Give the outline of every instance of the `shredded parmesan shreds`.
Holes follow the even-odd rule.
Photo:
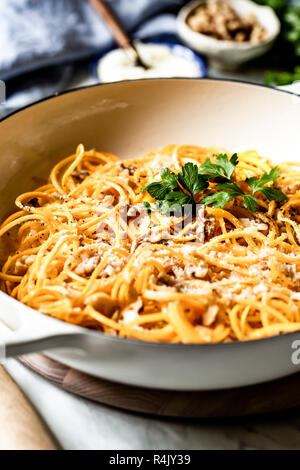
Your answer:
[[[122,321],[124,324],[128,324],[137,319],[139,315],[138,315],[143,306],[143,303],[141,298],[140,298],[135,302],[134,302],[127,307],[127,308],[122,311],[122,317],[123,317]]]

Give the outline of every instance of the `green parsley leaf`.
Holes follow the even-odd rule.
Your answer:
[[[260,179],[260,184],[261,186],[273,181],[274,181],[279,178],[280,174],[280,171],[278,166],[276,166],[272,169],[271,169],[269,173],[265,173]]]
[[[165,185],[161,182],[151,182],[146,185],[141,191],[143,193],[147,191],[154,199],[159,200],[163,200],[166,196],[170,190],[169,190],[168,186]]]
[[[160,202],[159,208],[162,214],[166,214],[171,212],[175,213],[175,215],[179,216],[182,214],[182,210],[184,206],[193,204],[193,200],[192,197],[182,192],[177,191],[173,191],[168,194],[165,199],[161,204]]]
[[[208,179],[212,179],[218,177],[224,177],[224,173],[222,168],[211,162],[209,158],[207,158],[200,168],[199,170],[199,174],[207,178]]]
[[[207,196],[200,201],[200,204],[204,204],[207,205],[212,204],[212,207],[217,208],[222,208],[229,202],[233,199],[240,194],[234,191],[221,191],[213,194],[209,196]]]
[[[272,181],[273,181],[279,177],[279,171],[278,167],[274,167],[269,173],[265,173],[261,178],[255,177],[250,178],[246,179],[246,183],[250,186],[251,189],[253,194],[256,192],[260,191],[261,188],[266,184]]]
[[[163,183],[166,186],[171,190],[175,189],[177,186],[177,181],[178,177],[175,173],[171,172],[168,168],[163,168],[161,171],[160,175]]]
[[[217,164],[223,169],[225,176],[229,179],[230,179],[232,175],[234,170],[238,163],[238,155],[235,153],[230,159],[228,162],[228,156],[225,154],[221,154],[216,156]]]
[[[192,202],[192,198],[188,195],[182,192],[174,191],[173,191],[166,196],[166,201],[170,202],[171,203],[177,203],[182,205],[189,204]]]
[[[233,183],[223,183],[215,186],[216,189],[228,189],[232,190],[236,192],[240,195],[244,195],[243,191],[241,189],[237,184]]]
[[[239,186],[234,183],[223,183],[215,186],[215,189],[223,189],[228,191],[220,191],[213,194],[202,199],[199,203],[208,204],[213,204],[213,207],[217,208],[221,208],[223,207],[234,198],[238,196],[244,196],[243,191],[239,187]]]
[[[220,154],[216,156],[216,163],[212,163],[208,157],[199,170],[200,175],[204,176],[208,179],[212,179],[217,177],[221,177],[230,180],[236,165],[238,164],[238,154],[233,154],[230,160],[226,154]]]
[[[152,210],[151,205],[149,202],[145,201],[144,200],[143,205],[144,209],[146,210],[148,214],[150,214]]]
[[[246,183],[250,186],[253,196],[257,192],[262,192],[266,196],[268,200],[277,200],[282,201],[288,199],[281,191],[274,188],[264,186],[264,185],[276,180],[280,175],[279,167],[276,166],[268,173],[263,174],[262,178],[254,177],[246,179]]]
[[[161,171],[161,181],[154,181],[147,184],[142,188],[141,193],[148,192],[154,199],[159,200],[163,200],[169,192],[176,188],[177,184],[177,174],[173,173],[167,168],[163,168]]]
[[[209,185],[205,178],[201,177],[199,174],[199,170],[197,165],[190,162],[184,165],[181,172],[178,176],[178,179],[183,188],[187,190],[193,197],[200,192],[208,187]]]
[[[243,199],[243,203],[244,207],[253,212],[257,211],[258,205],[254,197],[255,196],[249,195],[244,195]]]
[[[274,200],[281,201],[287,200],[287,196],[279,190],[276,189],[271,187],[265,187],[260,190],[266,197],[266,198],[270,201]]]

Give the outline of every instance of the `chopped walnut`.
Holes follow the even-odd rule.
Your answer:
[[[17,275],[24,275],[27,271],[28,267],[35,261],[36,255],[23,255],[16,261],[14,269],[14,274]]]
[[[209,239],[213,236],[215,229],[215,221],[214,217],[208,216],[205,210],[205,206],[203,204],[199,204],[197,207],[196,221],[192,225],[192,229],[195,230],[196,236],[197,236],[196,241],[201,244],[203,244]]]
[[[131,165],[127,165],[125,166],[122,162],[120,165],[122,169],[126,171],[127,170],[129,175],[131,176],[134,175],[135,172],[137,168],[136,166],[129,164]]]
[[[72,173],[71,175],[73,178],[77,183],[81,183],[85,178],[89,176],[89,172],[85,170],[83,170],[75,169]]]
[[[267,33],[265,29],[258,21],[254,15],[243,18],[225,1],[214,0],[209,2],[203,3],[196,7],[187,18],[187,23],[193,31],[206,35],[218,40],[223,40],[239,42],[248,42],[256,44],[264,40]]]
[[[202,320],[202,322],[204,326],[208,326],[212,325],[215,321],[219,310],[219,307],[216,305],[210,305],[207,310],[203,315]]]
[[[90,274],[95,269],[98,264],[100,260],[100,256],[102,255],[102,250],[100,246],[96,247],[97,246],[90,246],[89,245],[80,247],[77,251],[73,256],[73,260],[77,260],[78,264],[75,270],[75,273],[81,276],[85,276]]]
[[[130,304],[124,309],[122,310],[121,314],[123,319],[121,323],[126,324],[130,323],[138,318],[139,313],[143,308],[143,302],[141,298],[138,298],[136,301]]]
[[[97,255],[90,258],[85,259],[76,267],[75,272],[77,274],[82,276],[83,275],[89,275],[97,266],[99,262],[99,255],[98,257]]]

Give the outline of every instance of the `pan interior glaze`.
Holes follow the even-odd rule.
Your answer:
[[[123,158],[136,157],[152,149],[172,143],[223,147],[232,152],[254,148],[275,162],[299,159],[300,98],[295,95],[249,84],[226,81],[182,79],[159,79],[116,83],[85,88],[63,94],[41,102],[12,115],[0,124],[0,214],[1,220],[12,207],[16,196],[35,187],[57,161],[73,152],[79,142],[86,146],[112,152]],[[42,335],[60,335],[60,341],[54,345],[59,348],[47,353],[56,360],[96,376],[129,384],[155,388],[185,390],[202,390],[234,387],[253,384],[281,377],[297,371],[300,367],[291,362],[292,342],[300,336],[300,332],[258,341],[230,344],[206,345],[176,345],[147,343],[110,337],[50,319],[0,293],[0,315],[11,323],[28,324],[32,336],[28,335],[28,351],[33,350],[32,341]],[[61,348],[64,344],[71,345],[62,341],[62,334],[75,338],[72,348]]]

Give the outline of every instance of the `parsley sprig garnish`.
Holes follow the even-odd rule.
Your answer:
[[[182,167],[182,171],[176,175],[167,168],[163,168],[160,174],[161,180],[151,182],[142,188],[141,193],[147,192],[157,201],[154,209],[158,209],[163,213],[174,212],[179,213],[184,205],[196,205],[196,196],[209,186],[207,179],[199,174],[197,165],[192,163],[187,163]],[[146,210],[151,210],[152,208],[149,202],[145,204]]]
[[[274,181],[279,178],[280,172],[278,166],[275,166],[269,173],[265,173],[261,178],[254,177],[246,179],[246,182],[251,189],[252,193],[252,199],[257,192],[261,192],[269,201],[275,200],[276,201],[283,201],[288,198],[279,190],[269,186],[264,186],[268,183]],[[254,210],[254,212],[257,208],[257,204]]]
[[[243,206],[253,212],[257,210],[258,206],[256,194],[261,193],[269,200],[283,201],[288,198],[279,190],[266,185],[276,180],[280,175],[279,168],[276,166],[268,173],[263,174],[260,178],[254,177],[246,179],[245,182],[249,188],[249,192],[245,193],[238,184],[234,182],[233,177],[235,168],[238,163],[238,155],[234,154],[230,158],[225,154],[220,154],[216,156],[216,162],[214,163],[208,158],[200,167],[190,162],[185,164],[182,168],[180,173],[176,174],[167,168],[162,169],[160,175],[161,179],[147,184],[141,190],[142,194],[147,191],[157,202],[153,205],[148,202],[144,203],[146,210],[158,209],[164,214],[172,212],[178,214],[182,213],[183,206],[190,205],[194,208],[198,202],[218,208],[222,208],[229,202],[237,197],[241,197],[243,202]],[[209,187],[209,183],[218,183],[212,188],[215,192],[202,198],[202,191]]]

